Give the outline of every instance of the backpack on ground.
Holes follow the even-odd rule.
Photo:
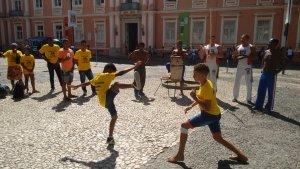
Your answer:
[[[0,84],[0,98],[4,98],[5,97],[9,94],[9,90],[10,90],[8,86],[6,85]]]
[[[22,81],[17,81],[17,83],[16,83],[14,88],[13,91],[13,98],[16,99],[22,99],[24,96],[24,86]]]

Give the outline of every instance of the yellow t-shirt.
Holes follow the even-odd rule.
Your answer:
[[[210,110],[209,108],[208,110],[200,106],[200,110],[208,113],[214,115],[219,115],[221,112],[219,107],[217,103],[216,95],[214,90],[212,82],[209,80],[207,80],[205,84],[202,86],[200,85],[198,93],[198,95],[197,95],[200,101],[210,100],[211,102]]]
[[[25,55],[22,55],[21,59],[21,63],[25,65],[27,69],[32,69],[35,62],[34,56],[30,54],[29,56],[28,54],[28,56],[24,54]],[[28,74],[31,72],[29,72],[25,69],[23,67],[23,72],[24,74]]]
[[[76,51],[74,59],[76,59],[78,62],[78,70],[80,71],[84,71],[89,70],[91,66],[90,64],[90,60],[92,57],[91,51],[86,49],[86,50],[84,53],[81,49],[77,51]]]
[[[6,51],[3,55],[6,59],[7,57],[7,62],[8,66],[20,66],[20,63],[17,64],[16,62],[16,58],[18,54],[21,58],[22,56],[22,52],[18,50],[17,49],[17,53],[15,53],[11,50]]]
[[[97,75],[91,80],[90,79],[90,84],[94,86],[96,86],[95,87],[99,100],[101,106],[105,107],[106,103],[106,93],[109,88],[109,87],[111,83],[115,78],[115,73],[101,73]]]
[[[54,44],[53,45],[52,47],[47,44],[43,45],[41,49],[38,51],[42,54],[45,54],[45,56],[50,62],[54,64],[57,63],[58,59],[58,52],[60,48],[58,45]]]

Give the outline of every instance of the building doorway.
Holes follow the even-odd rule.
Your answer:
[[[136,46],[138,42],[138,23],[126,23],[125,26],[125,43],[129,53],[135,50],[136,48]]]

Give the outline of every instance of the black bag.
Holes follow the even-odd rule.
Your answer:
[[[14,88],[13,91],[13,98],[16,99],[22,99],[24,96],[24,86],[22,81],[17,81],[17,83],[16,83]]]
[[[0,98],[4,98],[5,97],[9,94],[9,90],[10,90],[8,86],[6,85],[0,84]]]

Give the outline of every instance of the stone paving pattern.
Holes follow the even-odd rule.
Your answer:
[[[192,102],[189,97],[189,91],[183,91],[187,96],[173,98],[169,97],[166,88],[160,87],[155,96],[153,95],[160,83],[160,77],[166,74],[165,66],[148,66],[145,93],[151,99],[140,101],[135,100],[132,89],[122,90],[116,98],[115,102],[119,116],[116,126],[114,135],[116,143],[114,147],[107,147],[106,141],[110,116],[105,108],[100,107],[97,97],[92,97],[90,88],[88,86],[88,95],[83,98],[81,89],[72,92],[79,96],[71,102],[64,102],[60,87],[57,82],[55,91],[50,92],[49,76],[47,70],[46,63],[42,60],[36,60],[36,88],[41,92],[32,94],[20,101],[13,101],[10,96],[0,100],[0,168],[106,168],[111,169],[140,168],[147,165],[161,153],[177,144],[179,140],[179,126],[183,121],[197,112],[196,107],[188,115],[184,115],[183,108]],[[234,76],[234,69],[230,68],[227,74],[225,68],[221,68],[217,96],[223,111],[232,106],[231,99]],[[9,84],[6,78],[6,60],[0,57],[0,83]],[[287,88],[291,86],[295,87],[299,90],[299,74],[295,71],[296,76],[292,77],[296,83],[282,83],[288,78],[284,77],[279,78],[280,84]],[[133,83],[133,71],[115,80],[124,83]],[[91,63],[94,74],[101,72],[106,63]],[[186,78],[192,81],[192,66],[187,66]],[[240,138],[237,144],[243,148],[247,147],[247,139]],[[240,100],[245,100],[245,86],[242,81]],[[127,64],[116,64],[118,71],[132,66]],[[76,70],[73,84],[80,84],[78,71]],[[257,80],[255,80],[253,86],[253,95],[256,95]],[[253,78],[258,80],[259,70],[255,69]],[[231,124],[233,128],[240,128],[241,124],[236,122]],[[299,125],[294,138],[299,140]],[[207,156],[213,155],[215,151],[209,151]],[[234,140],[235,133],[228,131]],[[299,142],[293,147],[299,150]],[[203,140],[210,140],[208,136],[204,136]],[[294,155],[299,157],[299,151]],[[223,117],[227,117],[226,111]]]

